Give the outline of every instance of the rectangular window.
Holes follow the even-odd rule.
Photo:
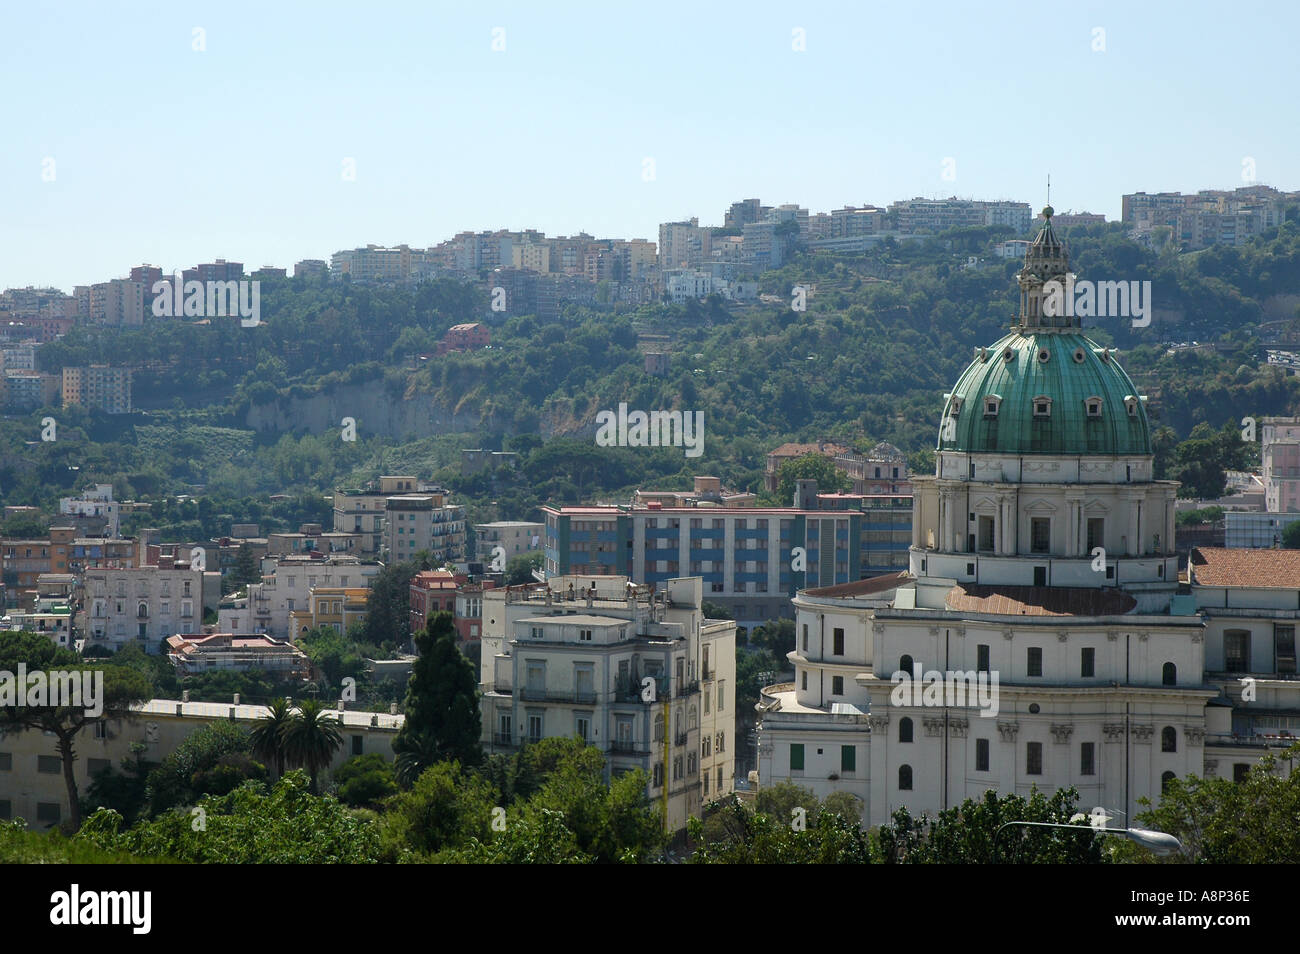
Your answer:
[[[62,770],[61,758],[54,756],[40,755],[38,758],[38,764],[37,768],[39,773],[52,774],[59,774]]]
[[[1250,632],[1241,630],[1228,630],[1224,636],[1224,651],[1225,669],[1229,672],[1250,672],[1250,655],[1249,650]]]
[[[37,822],[50,825],[57,824],[61,818],[61,807],[59,803],[37,802]]]
[[[808,674],[806,670],[801,673],[801,690],[806,691],[808,687]]]
[[[528,714],[528,738],[530,742],[536,742],[541,740],[542,736],[542,727],[543,717],[539,714]]]
[[[976,771],[986,772],[989,771],[990,759],[990,743],[988,739],[976,739]]]
[[[978,519],[978,534],[979,544],[978,549],[983,552],[991,552],[995,550],[994,523],[994,518],[990,516],[985,516],[981,515]]]
[[[842,676],[832,676],[832,695],[838,696],[843,695],[844,687]]]
[[[576,717],[576,735],[584,741],[590,741],[590,725],[591,723],[590,714],[583,714]]]
[[[1091,647],[1085,647],[1081,649],[1081,677],[1086,678],[1091,678],[1095,676],[1095,649]]]
[[[808,649],[808,626],[806,623],[802,625],[802,651],[806,653]]]
[[[804,744],[790,744],[790,768],[792,772],[797,771],[803,771],[804,767]]]
[[[1050,553],[1050,518],[1032,517],[1031,522],[1031,553]]]
[[[719,712],[723,711],[725,707],[724,704],[725,700],[724,691],[725,681],[719,680],[717,684],[717,690],[716,707]]]
[[[977,647],[977,671],[988,673],[990,670],[990,646],[987,644],[979,644]]]
[[[579,632],[579,637],[580,641],[592,641],[592,630],[588,629],[581,629]]]
[[[1086,776],[1091,776],[1095,774],[1095,744],[1091,742],[1081,743],[1080,754],[1080,774]]]
[[[1297,670],[1296,662],[1295,631],[1294,625],[1275,625],[1274,629],[1275,645],[1276,668],[1277,674],[1295,674]]]
[[[833,655],[844,655],[844,630],[841,628],[835,628],[833,631]]]
[[[1090,555],[1093,549],[1099,547],[1104,547],[1104,518],[1088,518],[1086,531],[1087,535],[1087,549]]]
[[[1027,676],[1032,677],[1042,677],[1042,649],[1039,647],[1028,647],[1027,652]]]
[[[364,755],[364,737],[361,735],[351,735],[351,755],[356,756]]]
[[[0,752],[0,771],[12,771],[12,753],[6,752]]]
[[[1042,742],[1028,742],[1026,750],[1026,774],[1031,775],[1042,775]]]
[[[852,745],[841,745],[841,772],[856,772],[856,746]]]

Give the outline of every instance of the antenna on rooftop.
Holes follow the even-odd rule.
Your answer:
[[[1051,206],[1050,205],[1050,172],[1047,176],[1047,205]]]

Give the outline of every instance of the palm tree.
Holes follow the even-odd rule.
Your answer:
[[[283,745],[287,760],[306,769],[311,779],[310,791],[315,795],[318,790],[317,780],[320,770],[328,766],[332,760],[334,753],[344,742],[339,729],[341,722],[337,717],[325,715],[324,704],[314,698],[300,703],[297,712],[291,716],[283,731]]]
[[[395,760],[395,778],[405,789],[411,787],[427,767],[439,761],[441,753],[435,741],[426,736],[418,736],[411,741],[411,748],[398,753]]]
[[[289,701],[285,698],[275,698],[268,706],[268,713],[249,733],[254,757],[268,765],[274,764],[277,778],[284,775],[286,761],[285,733],[293,717]]]

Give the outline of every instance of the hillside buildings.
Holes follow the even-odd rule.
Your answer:
[[[145,565],[129,568],[99,568],[86,570],[84,580],[87,646],[101,646],[115,651],[134,641],[149,653],[157,653],[163,640],[178,633],[199,632],[206,609],[216,609],[220,601],[220,572],[197,569],[185,558],[169,553],[160,553]]]
[[[1167,229],[1171,240],[1185,251],[1220,244],[1239,246],[1280,224],[1288,210],[1300,205],[1300,192],[1287,193],[1266,185],[1249,185],[1230,190],[1202,190],[1192,195],[1177,193],[1133,193],[1122,196],[1122,221],[1139,240],[1150,242],[1156,230]]]
[[[439,561],[452,562],[465,559],[467,537],[463,507],[446,503],[446,491],[411,476],[382,476],[365,488],[338,489],[334,496],[334,531],[359,535],[357,554],[363,557],[383,556],[398,561],[410,559],[422,550],[427,550]]]
[[[662,812],[668,832],[682,831],[689,817],[699,817],[705,802],[733,791],[735,622],[705,619],[702,608],[704,594],[700,579],[671,579],[658,586],[634,586],[623,575],[557,577],[547,583],[485,591],[481,673],[483,741],[487,752],[507,752],[544,738],[577,736],[603,751],[609,777],[637,768],[646,773],[648,797]]]

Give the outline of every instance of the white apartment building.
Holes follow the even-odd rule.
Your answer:
[[[218,612],[217,632],[240,634],[259,633],[291,641],[296,637],[290,622],[294,611],[309,609],[312,590],[321,587],[369,587],[381,568],[380,563],[361,560],[354,556],[337,554],[316,558],[305,554],[262,559],[262,582],[250,584],[245,595],[223,599]]]
[[[384,553],[396,563],[412,559],[421,551],[427,550],[435,561],[455,562],[464,560],[466,539],[464,507],[444,504],[442,494],[408,494],[387,497],[384,526]]]
[[[479,560],[487,564],[491,561],[495,548],[501,546],[506,561],[515,556],[541,550],[545,527],[545,523],[522,521],[498,521],[474,525],[476,541],[476,553]]]
[[[162,640],[177,633],[195,633],[201,630],[205,607],[216,608],[220,600],[220,571],[200,571],[189,564],[165,555],[158,558],[158,564],[133,568],[91,568],[85,574],[86,643],[116,650],[137,640],[148,653],[157,653]]]
[[[72,515],[84,517],[102,518],[105,522],[105,536],[116,539],[119,535],[119,504],[113,500],[113,484],[96,484],[93,489],[89,488],[83,491],[80,496],[60,498],[58,511],[62,515]]]
[[[734,782],[735,622],[703,619],[703,588],[699,578],[669,580],[660,588],[631,585],[623,576],[557,577],[543,584],[484,591],[481,679],[484,744],[488,751],[509,751],[547,737],[579,737],[603,750],[610,777],[637,768],[646,772],[648,797],[660,809],[669,832],[684,830],[688,818],[700,816],[703,803],[732,791]]]

